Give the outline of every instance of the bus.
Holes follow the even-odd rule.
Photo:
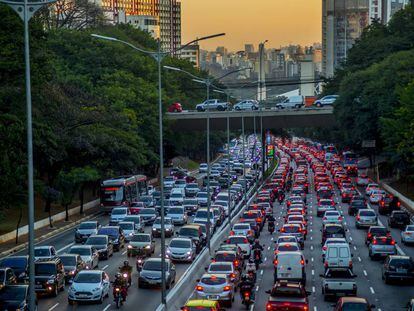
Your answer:
[[[358,170],[357,166],[358,162],[358,158],[356,154],[354,152],[350,151],[346,151],[342,153],[343,157],[343,166],[346,170],[349,176],[357,176],[358,174]]]
[[[126,206],[130,206],[131,203],[137,201],[139,197],[148,193],[147,177],[144,175],[134,175],[132,176],[122,176],[102,181],[100,189],[100,206],[102,210],[106,212],[110,212],[115,207]]]

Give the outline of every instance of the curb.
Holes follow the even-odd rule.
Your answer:
[[[35,244],[48,239],[74,227],[80,223],[87,220],[97,216],[100,212],[93,214],[92,214],[82,218],[74,222],[52,231],[42,236],[35,239]],[[28,242],[24,243],[16,246],[6,251],[1,252],[0,254],[0,258],[9,256],[24,249],[28,247]]]

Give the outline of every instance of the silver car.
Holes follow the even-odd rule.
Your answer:
[[[373,237],[372,241],[369,245],[369,256],[371,259],[378,258],[383,258],[389,255],[396,255],[397,253],[396,244],[394,239],[390,236],[377,236]]]
[[[68,254],[76,254],[80,255],[82,260],[86,263],[86,268],[89,269],[93,269],[98,267],[99,260],[99,256],[98,252],[93,246],[87,245],[80,245],[78,246],[72,246],[69,251]]]
[[[87,221],[80,223],[80,224],[75,230],[75,242],[78,243],[82,243],[86,241],[90,235],[97,234],[98,230],[100,226],[98,222],[96,221]]]
[[[150,234],[142,233],[138,233],[140,234],[134,234],[131,238],[129,245],[127,247],[127,255],[128,257],[137,255],[141,255],[143,254],[147,256],[151,256],[155,251],[155,242]]]
[[[167,257],[174,261],[192,262],[195,258],[196,254],[196,247],[192,240],[189,238],[173,238],[170,242],[166,251]]]
[[[409,244],[414,243],[414,225],[409,225],[407,226],[406,226],[405,230],[401,232],[401,242],[404,244]]]
[[[167,217],[169,217],[171,218],[174,225],[183,225],[187,223],[188,219],[188,217],[183,206],[179,206],[175,207],[170,207],[168,210]]]
[[[212,262],[207,269],[207,273],[212,274],[225,274],[235,286],[237,286],[240,280],[240,275],[239,271],[235,268],[233,263],[231,262]]]
[[[226,274],[214,274],[206,273],[199,279],[196,288],[196,293],[198,298],[203,299],[219,301],[222,303],[227,305],[230,309],[234,300],[234,294],[235,290],[234,285],[231,281]]]
[[[128,209],[127,207],[116,207],[118,208],[113,208],[112,213],[111,211],[110,223],[116,224],[121,221],[123,221],[125,217],[129,214]]]
[[[355,219],[356,223],[356,228],[358,229],[364,227],[376,226],[378,223],[378,219],[377,215],[374,210],[370,209],[360,209],[357,214]]]
[[[144,263],[141,271],[138,278],[138,287],[140,288],[154,286],[160,286],[162,283],[162,274],[161,258],[148,258]],[[174,265],[170,259],[165,259],[165,272],[166,288],[169,289],[175,281],[176,274],[176,270]]]
[[[136,229],[134,222],[128,221],[123,221],[118,223],[119,227],[123,230],[125,236],[125,240],[128,242],[129,242],[134,234],[138,232]]]
[[[171,237],[174,233],[174,225],[171,218],[170,217],[166,217],[164,218],[165,236],[167,237]],[[154,222],[153,226],[152,227],[152,236],[155,237],[161,237],[161,217],[158,217]]]

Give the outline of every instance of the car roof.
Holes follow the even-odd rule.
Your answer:
[[[101,270],[92,270],[86,269],[88,270],[82,270],[78,272],[78,274],[85,273],[96,274],[98,275],[103,274],[101,273],[105,271]]]
[[[53,247],[54,246],[35,246],[35,249],[49,249]]]
[[[343,303],[348,302],[352,302],[367,303],[367,302],[366,298],[360,297],[342,297],[339,299],[341,299]]]
[[[185,306],[190,307],[214,307],[218,306],[218,301],[209,300],[205,299],[196,299],[192,300],[189,300],[186,304]]]
[[[187,241],[190,241],[191,243],[192,239],[183,237],[175,237],[177,238],[173,238],[170,240],[170,244],[172,240],[176,241],[174,240],[183,241],[189,242]]]
[[[278,258],[280,256],[287,256],[289,257],[295,255],[302,255],[304,254],[300,251],[293,251],[291,252],[281,252],[277,254]]]

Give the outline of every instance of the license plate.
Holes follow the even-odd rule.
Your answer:
[[[210,295],[206,297],[210,300],[219,300],[219,296],[217,295]]]
[[[148,283],[151,284],[157,284],[158,282],[154,280],[149,280]]]
[[[283,277],[289,277],[290,275],[290,273],[280,273],[280,276]]]
[[[397,273],[407,273],[407,269],[406,269],[398,268],[400,269],[396,269]]]
[[[385,256],[385,257],[389,254],[385,253],[381,253],[381,256]]]
[[[42,289],[42,285],[35,285],[35,288],[38,289]]]
[[[81,294],[77,296],[80,298],[85,298],[88,296],[85,294]]]

